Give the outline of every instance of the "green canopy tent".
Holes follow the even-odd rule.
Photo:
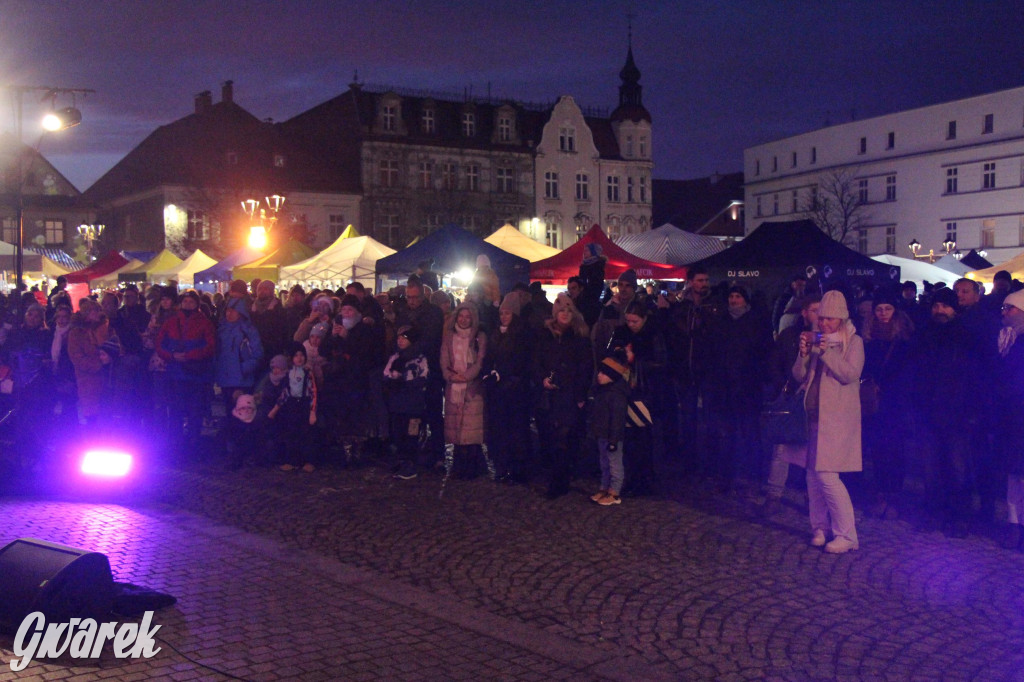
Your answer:
[[[296,240],[289,240],[287,243],[271,253],[256,260],[234,268],[232,272],[232,278],[250,282],[256,279],[279,282],[279,267],[291,265],[309,258],[317,253],[314,249]]]

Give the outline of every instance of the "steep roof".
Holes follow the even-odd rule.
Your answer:
[[[737,172],[724,175],[688,180],[675,180],[653,179],[652,184],[652,224],[659,225],[670,223],[682,229],[693,232],[709,222],[734,201],[743,201],[743,172]]]
[[[85,192],[86,199],[99,202],[168,184],[210,188],[226,187],[245,188],[280,192],[299,191],[344,192],[356,189],[317,157],[287,138],[276,124],[261,121],[233,101],[223,101],[158,128]],[[275,157],[281,157],[284,164],[275,164]]]

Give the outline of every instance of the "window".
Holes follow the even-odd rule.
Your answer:
[[[868,233],[867,229],[859,229],[857,232],[857,249],[860,253],[865,254],[868,252]]]
[[[626,158],[633,158],[633,136],[626,136]]]
[[[498,167],[496,170],[496,191],[500,193],[512,193],[514,190],[514,170],[509,167]]]
[[[464,137],[472,137],[476,135],[475,120],[475,114],[472,112],[463,112],[462,117],[462,132]]]
[[[647,140],[646,136],[640,136],[639,141],[639,154],[640,158],[647,158]]]
[[[896,230],[895,226],[888,226],[886,229],[886,253],[891,254],[896,254]]]
[[[480,187],[480,166],[477,164],[467,164],[466,169],[466,190],[471,191],[479,191]]]
[[[187,238],[191,240],[200,241],[204,241],[210,239],[209,228],[209,221],[204,211],[195,210],[187,210]],[[48,236],[47,243],[55,243],[50,241]]]
[[[778,170],[778,158],[777,156],[773,156],[772,161],[772,172],[777,172]]]
[[[431,107],[422,111],[421,123],[422,133],[431,134],[435,133],[436,128],[435,125],[435,112]]]
[[[957,240],[957,222],[946,222],[946,237],[945,241],[956,242]]]
[[[985,219],[982,224],[980,238],[980,244],[981,248],[995,248],[995,221],[991,219]]]
[[[868,192],[868,179],[859,179],[858,182],[858,203],[863,204],[869,203],[868,202],[869,197]]]
[[[798,191],[794,189],[791,193],[791,212],[795,214],[798,210]]]
[[[382,108],[381,121],[383,130],[387,132],[394,132],[396,129],[397,111],[395,106],[391,105],[384,105]]]
[[[639,181],[640,183],[640,202],[646,204],[648,200],[647,197],[647,179],[645,176],[641,176]]]
[[[954,167],[946,169],[946,194],[954,194],[958,192],[958,168]]]
[[[447,162],[442,165],[442,175],[441,177],[443,189],[451,191],[457,189],[457,165],[451,162]]]
[[[620,202],[620,192],[619,194],[620,181],[617,176],[607,176],[606,197],[608,201],[615,202]]]
[[[384,187],[396,187],[398,183],[398,164],[397,160],[389,159],[383,159],[379,162],[380,174],[380,185]]]
[[[957,136],[957,126],[956,121],[949,121],[947,128],[947,140],[955,140]]]
[[[560,228],[556,218],[552,216],[548,216],[545,220],[545,241],[547,245],[556,248],[560,248],[559,239]]]
[[[760,160],[758,159],[756,160],[755,161],[755,175],[759,176],[761,173],[761,167]]]
[[[432,187],[433,163],[429,161],[420,161],[418,173],[419,181],[419,189],[431,189]]]
[[[237,153],[233,151],[226,152],[226,163],[229,165],[237,165],[238,161],[238,157]]]
[[[773,215],[778,215],[779,211],[779,196],[777,193],[773,195]]]
[[[49,245],[64,245],[64,226],[65,224],[63,220],[44,220],[44,231],[45,243]]]
[[[545,172],[545,189],[544,196],[548,199],[557,199],[559,195],[558,190],[558,176],[557,172],[551,171]]]
[[[859,149],[858,154],[865,154],[867,150],[867,142],[866,137],[861,137],[859,141]]]
[[[276,168],[283,168],[286,164],[286,160],[284,154],[274,154],[273,159],[273,166]]]
[[[5,217],[2,221],[2,229],[0,232],[2,241],[9,243],[17,243],[17,229],[16,218]]]
[[[339,238],[347,226],[344,214],[328,214],[328,237],[332,240]]]
[[[399,243],[399,222],[397,214],[384,214],[380,216],[378,233],[383,235],[388,243],[397,246]]]
[[[817,209],[819,205],[818,202],[818,188],[816,185],[811,187],[811,192],[810,205],[813,209]]]
[[[634,202],[634,181],[633,177],[627,177],[627,196],[626,201],[630,203]]]
[[[887,136],[887,149],[894,149],[895,145],[895,132],[889,132]]]
[[[982,189],[995,189],[995,162],[983,163],[983,178]]]
[[[506,116],[500,116],[498,120],[498,139],[502,142],[509,142],[512,138],[512,121],[510,117]]]
[[[590,199],[589,192],[589,176],[585,173],[577,173],[575,178],[576,182],[576,189],[575,196],[578,201],[586,201]]]
[[[886,201],[895,201],[897,197],[896,194],[896,175],[886,176]]]
[[[797,152],[793,151],[791,157],[791,165],[792,169],[797,167],[798,157]]]
[[[810,163],[812,164],[816,164],[817,160],[817,151],[816,147],[812,147],[811,149],[810,158]]]
[[[424,230],[427,235],[431,234],[439,228],[443,222],[440,214],[428,214],[424,216],[424,222],[423,226]]]
[[[756,217],[762,217],[762,197],[758,196],[756,199]]]
[[[575,152],[575,130],[570,127],[561,127],[559,134],[559,150],[565,152]]]
[[[993,132],[994,126],[994,114],[986,114],[984,118],[982,134],[989,134]]]

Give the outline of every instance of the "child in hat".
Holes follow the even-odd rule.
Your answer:
[[[616,344],[606,352],[598,366],[591,392],[593,403],[589,434],[597,441],[601,472],[601,488],[590,499],[603,507],[622,503],[619,494],[624,480],[623,445],[629,390],[630,373],[626,349],[622,345]]]

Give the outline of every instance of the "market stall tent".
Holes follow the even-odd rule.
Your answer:
[[[890,266],[896,266],[900,268],[900,278],[904,281],[912,281],[916,283],[919,291],[924,289],[922,284],[926,281],[932,283],[942,282],[951,287],[960,278],[958,274],[922,260],[910,259],[884,254],[872,258],[872,259]]]
[[[116,287],[119,281],[119,276],[121,272],[127,272],[132,269],[136,269],[145,264],[137,259],[132,259],[125,265],[118,269],[106,274],[91,279],[89,283],[92,288],[101,288]]]
[[[516,282],[526,282],[530,275],[530,263],[525,259],[507,252],[483,240],[457,225],[448,224],[404,249],[377,261],[375,274],[402,281],[416,269],[419,263],[432,258],[434,262],[433,270],[442,275],[465,271],[474,272],[477,256],[486,255],[499,279],[501,291],[507,293]]]
[[[900,270],[898,266],[883,264],[853,250],[828,236],[810,220],[764,222],[737,244],[691,265],[706,268],[713,283],[727,281],[747,287],[750,291],[759,290],[770,296],[786,288],[794,275],[801,274],[816,280],[823,288],[842,280],[869,280],[872,285],[894,286],[900,282]]]
[[[553,256],[559,253],[559,249],[542,244],[524,234],[510,224],[506,224],[483,240],[507,252],[533,262]]]
[[[69,283],[81,283],[86,284],[94,279],[122,269],[132,261],[125,258],[115,251],[111,251],[87,267],[70,274],[67,277]],[[140,267],[144,264],[140,261],[136,261]]]
[[[151,273],[165,271],[181,263],[181,259],[168,249],[164,249],[150,260],[138,268],[121,272],[118,276],[119,282],[143,282],[152,280]]]
[[[994,280],[994,275],[1000,271],[1008,271],[1013,279],[1024,279],[1024,251],[1022,253],[1003,263],[986,268],[969,272],[965,276],[973,280],[985,283],[990,283]]]
[[[203,283],[228,281],[232,279],[232,270],[238,265],[250,262],[262,256],[259,251],[250,247],[243,247],[208,268],[195,273],[193,277],[194,284]]]
[[[280,268],[279,281],[283,287],[297,284],[334,289],[341,288],[354,281],[358,281],[371,290],[375,289],[375,268],[378,260],[396,253],[395,250],[367,236],[346,237],[344,233],[333,244],[323,251],[303,261]]]
[[[5,242],[0,242],[0,270],[14,272],[16,269],[16,246]],[[30,252],[23,248],[22,257],[23,270],[26,272],[37,272],[41,271],[42,265],[42,256]]]
[[[165,270],[153,271],[150,275],[152,279],[163,282],[174,280],[178,282],[180,286],[192,286],[194,282],[194,275],[201,270],[205,270],[216,264],[217,261],[197,248],[191,255],[178,264]]]
[[[246,282],[250,282],[256,279],[278,282],[279,272],[280,267],[290,265],[308,258],[316,253],[314,249],[296,240],[292,239],[271,253],[248,263],[234,268],[232,272],[232,279],[240,279]]]
[[[947,254],[942,257],[933,263],[933,265],[962,277],[975,269],[963,263],[950,254]]]
[[[614,243],[630,253],[650,261],[675,265],[685,265],[715,254],[723,250],[725,246],[723,242],[717,238],[691,233],[667,223],[659,227],[642,233],[625,235],[614,240]]]
[[[629,269],[633,269],[639,279],[670,280],[681,280],[686,278],[687,268],[669,264],[653,262],[630,253],[614,243],[606,235],[596,223],[579,241],[552,257],[532,263],[530,269],[530,279],[546,283],[555,284],[563,284],[571,277],[577,275],[584,256],[586,245],[593,243],[599,245],[606,259],[605,276],[609,279],[614,279]]]

